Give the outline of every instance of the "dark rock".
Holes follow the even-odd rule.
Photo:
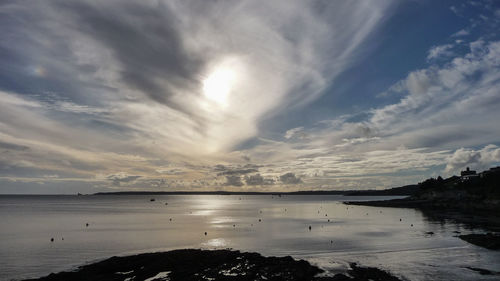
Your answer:
[[[350,280],[362,280],[385,281],[400,281],[400,279],[394,276],[393,276],[387,272],[376,268],[370,267],[360,267],[355,263],[351,263],[351,267],[352,269],[348,271],[348,274],[354,278]]]
[[[500,275],[500,272],[497,272],[481,268],[471,267],[464,267],[466,268],[477,272],[481,275]]]
[[[499,250],[500,248],[500,235],[496,234],[488,233],[486,234],[476,234],[460,235],[459,238],[472,244],[489,249],[494,250]]]
[[[289,256],[283,257],[264,257],[257,253],[242,253],[238,251],[222,250],[210,251],[206,250],[186,249],[166,252],[142,254],[124,257],[113,257],[103,261],[80,267],[77,271],[62,272],[31,280],[52,281],[72,280],[76,281],[91,280],[143,280],[156,276],[162,272],[168,272],[168,279],[174,281],[214,280],[233,281],[268,280],[299,281],[339,281],[344,280],[357,281],[378,280],[397,281],[401,280],[378,268],[360,267],[353,263],[346,274],[337,274],[332,277],[315,277],[324,271],[303,260],[296,260]]]

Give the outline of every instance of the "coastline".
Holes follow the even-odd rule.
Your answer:
[[[458,235],[459,238],[472,244],[492,250],[500,250],[500,215],[500,191],[499,187],[500,177],[500,166],[478,173],[471,170],[462,171],[460,177],[455,176],[445,179],[440,177],[428,179],[418,184],[418,190],[408,198],[379,201],[353,201],[343,202],[347,205],[357,205],[379,207],[412,208],[420,210],[429,220],[442,221],[450,220],[464,225],[471,229],[483,232],[469,235]]]
[[[500,213],[497,207],[487,207],[490,205],[479,202],[460,202],[453,200],[437,200],[421,199],[410,197],[409,198],[388,200],[372,201],[347,201],[343,204],[350,205],[368,206],[377,207],[402,208],[418,209],[426,217],[432,221],[452,221],[466,226],[471,229],[484,232],[467,235],[461,235],[457,232],[457,237],[471,244],[492,250],[500,250],[500,217],[496,214]]]

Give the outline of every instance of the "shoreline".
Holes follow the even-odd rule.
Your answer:
[[[398,281],[403,280],[388,272],[377,268],[360,266],[355,263],[350,263],[350,267],[346,272],[327,275],[324,270],[304,260],[296,260],[289,256],[281,257],[265,257],[258,253],[250,252],[242,252],[235,250],[217,250],[181,249],[164,252],[148,253],[127,256],[113,257],[97,262],[80,266],[74,271],[68,271],[53,273],[43,277],[28,279],[23,281],[54,281],[73,280],[77,281],[90,280],[125,280],[129,281],[140,280],[170,280],[174,281],[179,280],[187,281],[194,280],[274,280],[294,281],[298,280],[325,281],[359,281],[376,280]]]
[[[488,233],[477,233],[465,235],[461,235],[461,233],[456,233],[458,238],[477,246],[491,250],[500,250],[500,217],[497,215],[499,210],[496,208],[488,208],[478,202],[472,203],[469,202],[465,203],[458,202],[451,200],[427,200],[408,198],[398,199],[374,201],[348,201],[342,202],[346,205],[353,205],[377,207],[400,208],[406,208],[419,210],[428,219],[434,221],[452,221],[466,226],[473,230],[478,229]]]

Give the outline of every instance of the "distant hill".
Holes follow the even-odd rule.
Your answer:
[[[277,196],[284,195],[334,195],[357,196],[406,196],[415,194],[419,189],[419,185],[408,185],[406,186],[399,187],[383,190],[315,190],[288,192],[244,192],[222,191],[130,191],[108,192],[102,192],[96,193],[93,195],[273,195]]]
[[[434,200],[438,199],[443,200],[462,200],[466,199],[476,201],[494,201],[500,199],[500,167],[495,167],[477,174],[470,175],[464,171],[462,177],[454,176],[446,179],[440,178],[442,177],[428,179],[418,184],[420,188],[412,197],[416,199]]]
[[[345,202],[346,204],[375,206],[386,207],[406,207],[423,209],[444,210],[458,210],[464,213],[479,213],[484,214],[500,212],[500,167],[496,167],[476,174],[476,172],[467,170],[462,172],[460,176],[454,176],[444,179],[442,177],[434,178],[430,178],[420,183],[418,183],[413,194],[407,198],[383,201]]]
[[[344,194],[344,195],[349,196],[410,196],[415,194],[420,190],[420,186],[417,184],[412,184],[414,185],[409,185],[382,190],[361,190],[349,191],[345,193]]]
[[[273,196],[290,195],[342,195],[346,193],[352,191],[309,191],[287,192],[244,192],[222,191],[123,191],[119,192],[101,192],[93,194],[95,195],[269,195]]]

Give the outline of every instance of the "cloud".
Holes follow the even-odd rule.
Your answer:
[[[428,52],[427,60],[440,59],[438,58],[448,57],[452,56],[454,53],[450,50],[454,47],[453,46],[452,44],[445,44],[447,45],[433,46]]]
[[[469,31],[465,29],[462,29],[460,30],[450,36],[453,37],[457,37],[466,36],[470,34],[470,31]]]
[[[1,149],[10,150],[15,150],[22,151],[27,150],[30,148],[27,146],[14,144],[12,143],[4,142],[0,141],[0,147]]]
[[[226,181],[225,185],[232,186],[243,186],[243,183],[241,179],[241,176],[237,175],[230,175],[226,176]]]
[[[268,179],[263,177],[259,174],[257,174],[253,175],[245,176],[245,182],[246,184],[251,186],[262,185],[272,185],[276,182],[272,179]]]
[[[486,22],[477,19],[456,34],[463,42],[453,45],[440,42],[428,51],[429,66],[412,71],[387,91],[397,93],[380,104],[371,104],[356,114],[335,117],[315,123],[312,117],[300,124],[293,124],[276,132],[265,131],[269,118],[308,104],[327,92],[336,99],[339,74],[356,66],[364,67],[361,60],[372,53],[380,36],[380,28],[393,11],[395,1],[379,1],[375,4],[364,1],[179,1],[47,1],[9,1],[1,4],[0,33],[0,86],[0,177],[27,182],[85,182],[84,186],[104,189],[121,185],[132,189],[153,188],[185,189],[219,187],[227,183],[226,190],[246,184],[249,188],[274,183],[273,188],[280,189],[287,181],[294,188],[377,188],[420,181],[423,175],[442,172],[448,164],[448,156],[469,153],[456,151],[457,147],[472,147],[472,155],[489,144],[498,144],[499,132],[492,130],[499,119],[500,43],[489,35],[470,43],[465,33],[475,34]],[[221,69],[235,73],[226,101],[222,103],[213,102],[203,91],[204,80]],[[456,12],[462,15],[466,6],[456,5]],[[487,163],[485,151],[477,161]],[[486,15],[492,23],[493,8]],[[450,172],[460,164],[449,164]],[[60,175],[57,179],[43,175]]]
[[[218,173],[219,177],[221,175],[240,175],[252,173],[256,172],[259,170],[252,168],[248,168],[250,169],[239,169],[229,170],[222,172]]]
[[[95,131],[94,121],[109,127],[119,127],[120,133],[133,135],[137,144],[148,138],[156,140],[164,152],[184,154],[191,156],[227,152],[240,143],[258,135],[258,122],[282,111],[306,104],[316,99],[333,79],[368,52],[372,46],[367,41],[391,11],[392,1],[382,1],[370,6],[363,1],[326,3],[295,1],[244,1],[236,3],[224,2],[149,1],[83,1],[73,2],[52,0],[42,3],[35,1],[6,3],[2,6],[3,14],[0,31],[8,40],[0,42],[2,61],[17,66],[0,72],[6,83],[2,84],[6,91],[22,95],[29,94],[40,102],[49,92],[53,97],[51,104],[45,102],[43,115],[56,123],[75,122],[84,130]],[[226,67],[237,73],[225,107],[210,101],[203,93],[203,81],[215,71]],[[86,124],[73,114],[91,114]]]
[[[290,184],[290,185],[302,183],[302,180],[298,177],[296,177],[294,173],[289,172],[289,173],[284,174],[280,176],[280,180],[282,183],[287,185]]]
[[[161,2],[152,5],[128,1],[115,5],[111,3],[101,4],[86,2],[67,2],[57,6],[76,20],[75,24],[80,32],[94,40],[108,50],[121,66],[120,73],[120,81],[140,91],[156,101],[162,103],[167,103],[171,106],[175,101],[169,98],[175,94],[175,88],[185,88],[192,84],[196,84],[195,77],[199,75],[204,61],[198,54],[190,53],[183,44],[181,31],[174,20],[176,16],[173,10]]]
[[[285,139],[290,139],[295,137],[304,138],[307,136],[303,133],[304,127],[298,127],[286,131],[285,136],[284,134]]]
[[[261,139],[257,145],[242,152],[252,156],[252,160],[264,164],[271,163],[275,165],[272,171],[260,170],[279,176],[290,171],[302,175],[301,179],[307,186],[329,188],[380,188],[408,184],[420,181],[426,177],[453,173],[465,163],[474,163],[476,152],[472,150],[470,158],[462,162],[449,160],[458,147],[489,147],[500,139],[500,131],[491,129],[497,127],[495,122],[500,119],[500,112],[494,108],[500,107],[498,92],[500,85],[500,42],[479,40],[469,43],[469,50],[454,57],[447,62],[440,62],[429,67],[413,71],[404,79],[396,83],[401,98],[398,102],[373,108],[354,118],[350,116],[341,116],[336,119],[320,121],[316,125],[302,128],[300,132],[309,135],[307,140],[296,139],[292,142]],[[493,160],[486,161],[485,155],[497,155],[490,149],[481,154],[481,164],[485,169]],[[462,155],[460,149],[456,155]]]
[[[461,170],[463,170],[468,167],[479,170],[485,170],[489,168],[493,165],[497,165],[500,161],[500,148],[495,145],[488,145],[483,148],[478,150],[463,148],[458,149],[447,159],[446,172],[457,173]]]
[[[120,186],[123,184],[128,184],[132,182],[134,182],[138,179],[142,177],[141,176],[135,175],[129,175],[123,172],[120,172],[120,173],[109,175],[105,178],[110,181],[111,181],[114,186]]]
[[[456,15],[460,17],[462,17],[461,10],[459,7],[454,6],[450,6],[450,10]]]
[[[231,175],[243,175],[251,173],[258,172],[258,170],[259,166],[251,164],[245,164],[247,165],[239,166],[231,166],[217,165],[214,167],[214,171],[216,171],[218,176]]]

